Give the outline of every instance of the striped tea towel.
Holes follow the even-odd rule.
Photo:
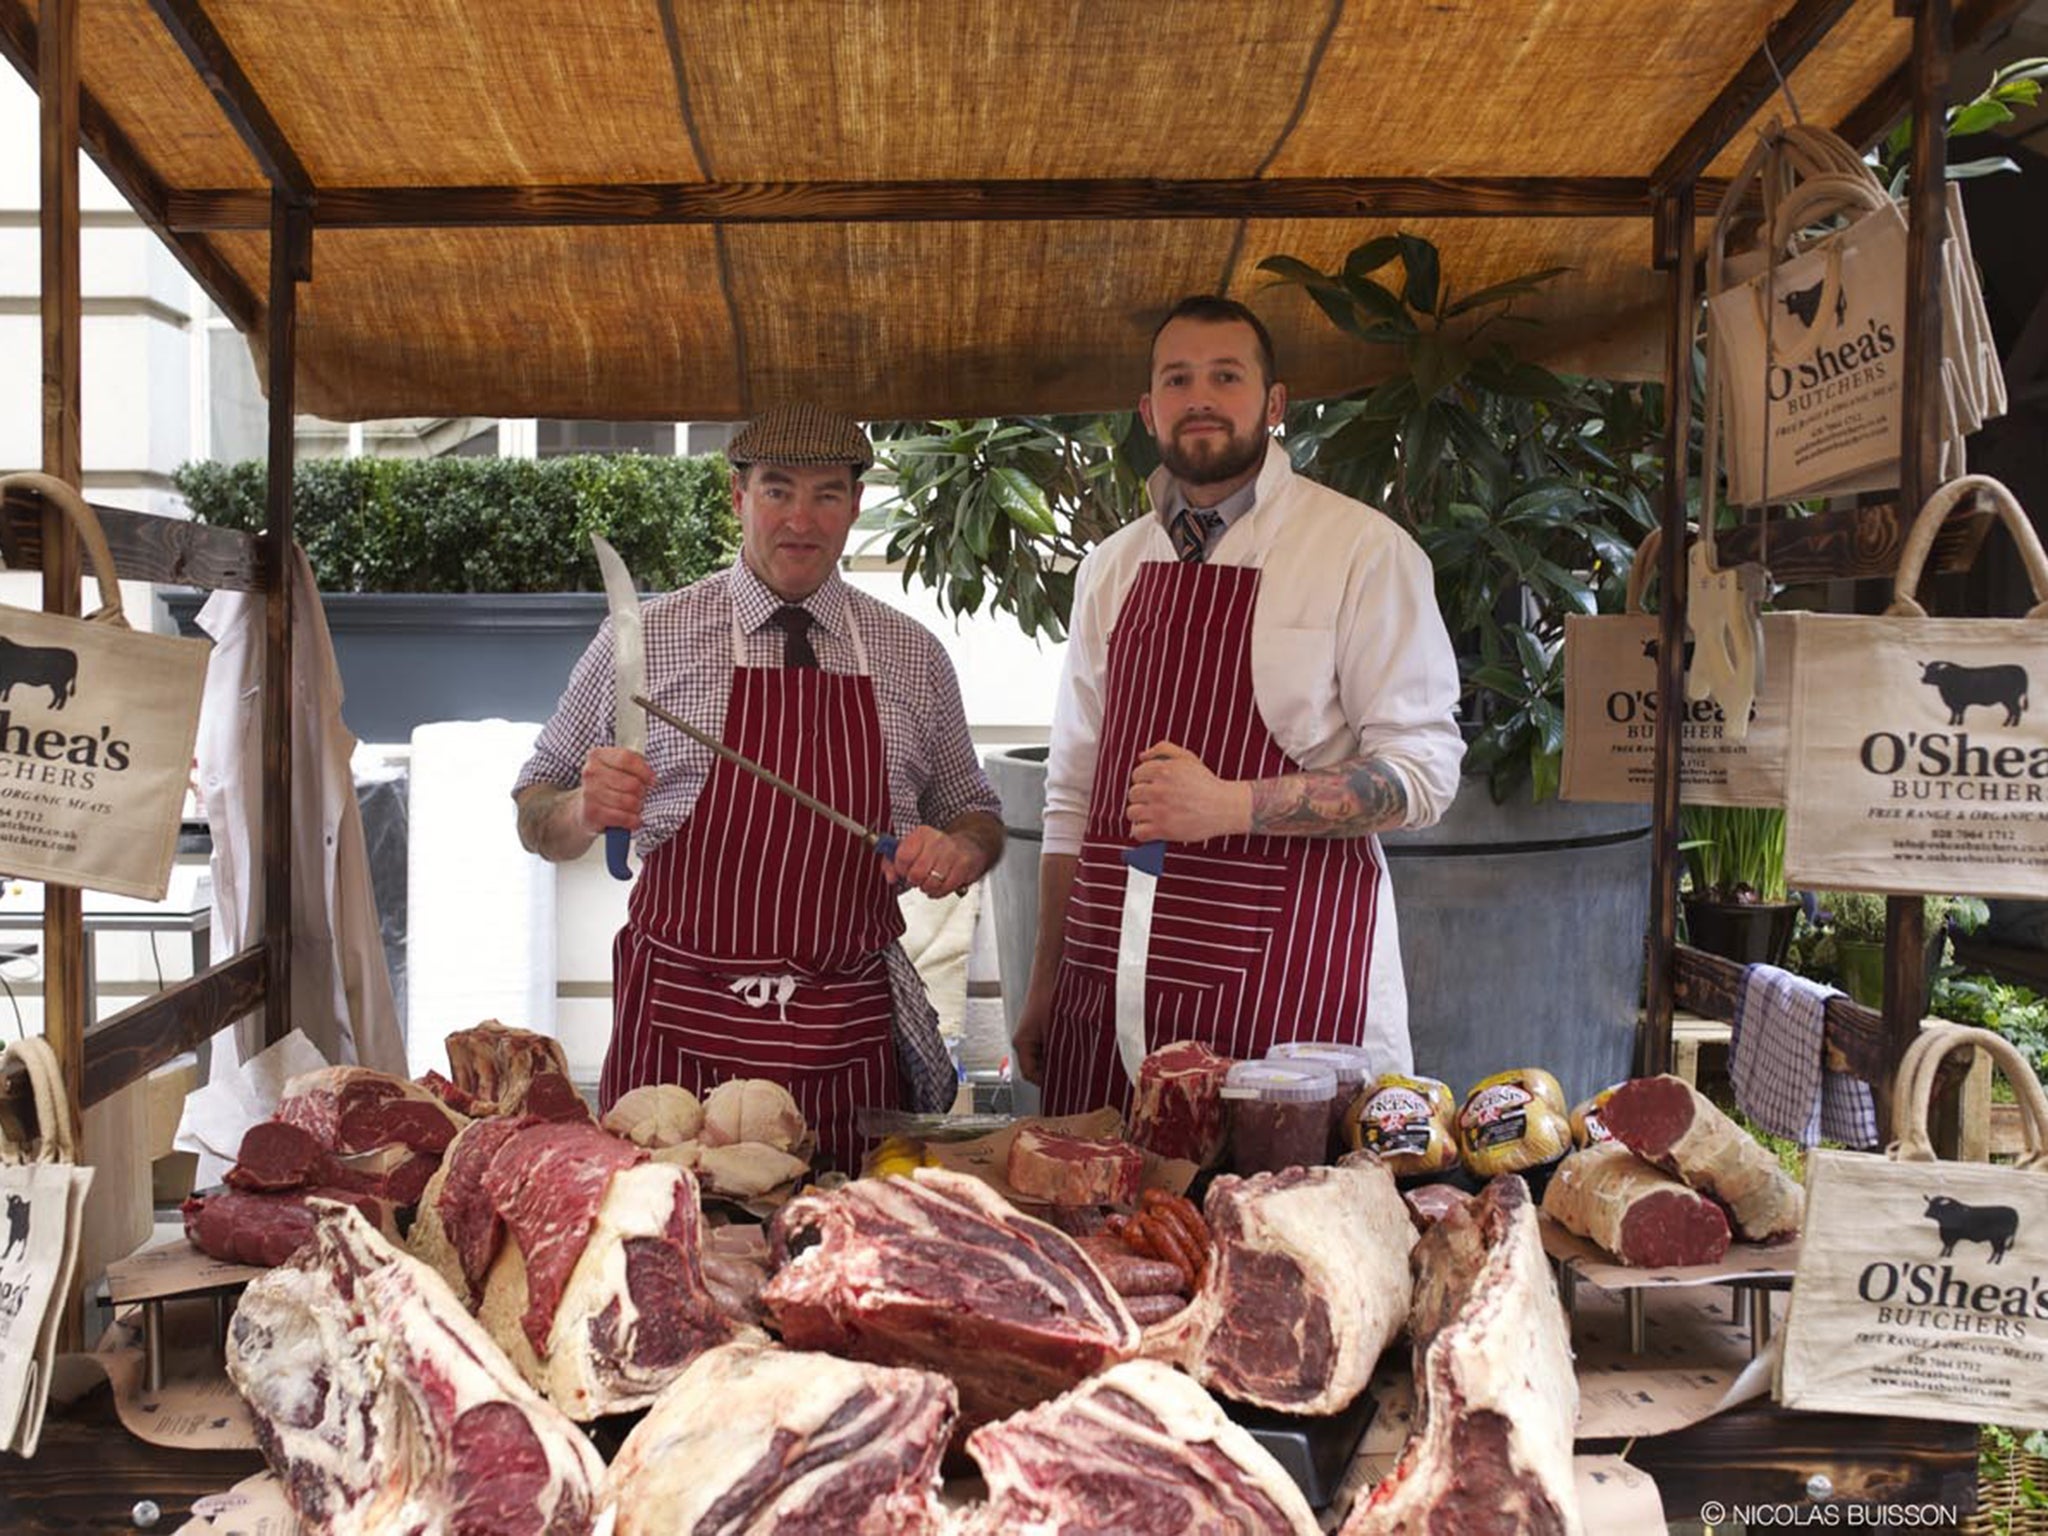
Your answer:
[[[1775,967],[1753,964],[1747,968],[1737,998],[1730,1051],[1730,1076],[1737,1102],[1745,1114],[1765,1129],[1810,1147],[1823,1135],[1852,1148],[1877,1146],[1876,1106],[1869,1086],[1852,1075],[1824,1069],[1824,1010],[1835,990]]]

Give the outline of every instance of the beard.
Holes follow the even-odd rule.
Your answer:
[[[1182,485],[1198,486],[1216,484],[1239,477],[1259,464],[1266,454],[1264,433],[1256,429],[1243,434],[1228,430],[1221,438],[1202,436],[1189,443],[1183,441],[1178,431],[1170,438],[1156,439],[1161,461]]]

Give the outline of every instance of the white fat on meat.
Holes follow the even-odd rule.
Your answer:
[[[1172,1536],[1199,1531],[1245,1536],[1313,1536],[1319,1525],[1299,1489],[1275,1459],[1226,1416],[1202,1386],[1157,1361],[1135,1360],[1114,1366],[1059,1398],[977,1430],[966,1443],[988,1486],[989,1499],[959,1517],[954,1536],[1015,1536],[1019,1533],[1056,1533],[1060,1536]]]
[[[957,1414],[953,1384],[935,1373],[849,1362],[832,1356],[736,1343],[702,1354],[664,1392],[624,1442],[607,1475],[608,1503],[617,1516],[617,1536],[926,1536],[943,1529],[939,1463]]]
[[[1391,1175],[1376,1162],[1352,1166],[1296,1168],[1242,1178],[1227,1175],[1213,1181],[1203,1211],[1216,1245],[1204,1284],[1187,1308],[1146,1332],[1143,1355],[1180,1365],[1218,1395],[1294,1414],[1325,1415],[1341,1412],[1364,1389],[1385,1346],[1403,1329],[1412,1293],[1408,1261],[1415,1230]]]
[[[1418,1425],[1389,1476],[1352,1510],[1341,1536],[1416,1536],[1441,1530],[1514,1532],[1521,1536],[1578,1536],[1582,1529],[1572,1460],[1579,1397],[1565,1320],[1526,1184],[1516,1175],[1495,1177],[1478,1196],[1440,1219],[1415,1247],[1416,1294],[1411,1318]]]
[[[509,1232],[486,1281],[479,1316],[488,1332],[529,1383],[578,1421],[645,1408],[696,1354],[733,1336],[735,1325],[705,1283],[699,1251],[702,1230],[695,1183],[687,1169],[649,1161],[612,1173],[582,1252],[571,1271],[548,1332],[545,1355],[537,1354],[522,1323],[530,1301],[526,1263],[516,1239]],[[629,1254],[636,1239],[664,1240],[683,1206],[688,1207],[679,1288],[646,1317],[629,1284]],[[674,1335],[666,1348],[651,1348],[647,1330],[658,1328]]]
[[[289,1263],[250,1282],[230,1326],[226,1349],[227,1373],[250,1406],[263,1451],[306,1531],[324,1536],[378,1536],[403,1531],[428,1536],[487,1530],[499,1536],[582,1536],[592,1530],[604,1471],[601,1459],[577,1427],[527,1386],[436,1273],[390,1244],[351,1207],[324,1207],[313,1237]]]

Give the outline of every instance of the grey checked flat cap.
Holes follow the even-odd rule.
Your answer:
[[[873,444],[859,424],[848,416],[806,402],[776,405],[753,419],[735,435],[725,450],[728,461],[735,466],[768,463],[791,465],[847,464],[862,472],[874,462]]]

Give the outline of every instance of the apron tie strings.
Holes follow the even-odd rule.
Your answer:
[[[786,1008],[797,988],[797,977],[789,974],[776,975],[766,974],[736,978],[727,988],[750,1007],[758,1009],[772,1001],[776,1006],[779,1022],[788,1023]]]

